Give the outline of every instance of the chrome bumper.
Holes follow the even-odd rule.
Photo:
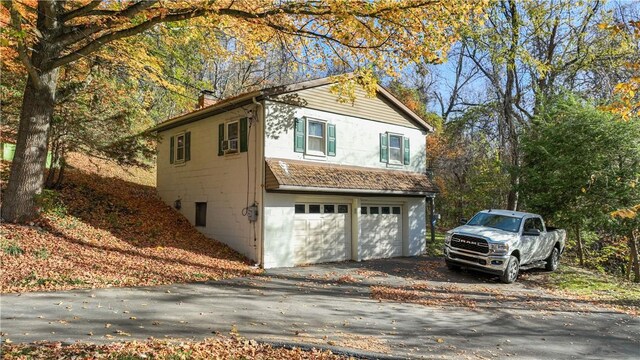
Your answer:
[[[455,248],[445,245],[444,249],[444,253],[446,260],[465,266],[468,266],[480,269],[484,269],[490,272],[496,273],[503,272],[507,265],[509,258],[509,254],[480,254]]]

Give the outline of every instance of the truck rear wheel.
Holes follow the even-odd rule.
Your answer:
[[[519,272],[519,259],[515,256],[511,255],[506,268],[503,273],[500,277],[500,280],[504,283],[509,284],[515,282],[518,276]]]
[[[558,267],[560,254],[558,248],[554,247],[546,261],[545,269],[548,271],[555,271]]]

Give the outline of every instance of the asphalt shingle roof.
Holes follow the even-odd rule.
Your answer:
[[[411,195],[419,195],[427,193],[433,193],[438,191],[436,187],[426,174],[397,170],[390,170],[310,162],[284,159],[268,158],[266,162],[266,189],[272,191],[297,189],[304,192],[304,188],[332,190],[353,190],[354,194],[359,191],[387,193],[392,194],[403,193]]]

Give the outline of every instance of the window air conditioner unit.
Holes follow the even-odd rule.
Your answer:
[[[224,140],[222,144],[223,151],[226,153],[231,153],[238,152],[238,139],[233,139],[229,140]]]
[[[229,145],[228,146],[228,150],[231,152],[236,152],[238,149],[238,140],[236,139],[230,139],[232,140],[228,140]]]

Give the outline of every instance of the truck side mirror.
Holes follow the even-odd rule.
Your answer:
[[[528,236],[540,236],[540,230],[536,229],[528,229],[523,232],[523,235]]]
[[[460,218],[460,224],[462,225],[464,225],[469,221],[465,218]]]

